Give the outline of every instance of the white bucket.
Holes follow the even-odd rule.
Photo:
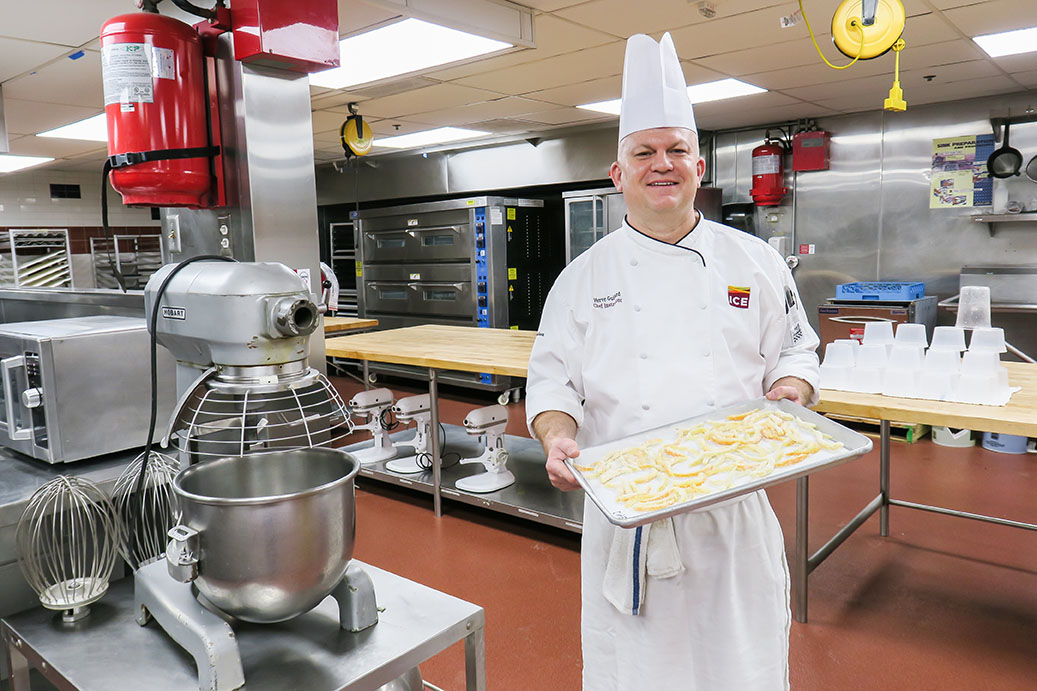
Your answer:
[[[932,439],[935,444],[948,447],[972,447],[976,443],[972,435],[972,431],[967,429],[953,429],[942,426],[932,426]]]
[[[982,444],[983,448],[1001,453],[1014,454],[1023,454],[1027,452],[1027,437],[1023,436],[1001,434],[985,432],[982,439]]]

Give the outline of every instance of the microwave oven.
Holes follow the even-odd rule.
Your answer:
[[[0,324],[0,373],[3,379],[0,394],[0,445],[49,463],[71,462],[145,445],[150,416],[151,394],[149,335],[144,318],[103,315]],[[157,348],[159,436],[175,405],[175,361],[164,348]]]

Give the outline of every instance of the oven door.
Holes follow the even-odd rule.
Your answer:
[[[39,374],[40,356],[25,351],[21,345],[5,338],[0,341],[0,445],[45,460],[51,460],[46,445],[46,423],[44,413],[42,388]],[[42,447],[37,446],[37,436],[41,437]]]
[[[435,226],[373,231],[366,230],[362,231],[363,255],[365,263],[382,263],[416,261],[470,261],[473,249],[473,228],[467,224],[451,224]]]

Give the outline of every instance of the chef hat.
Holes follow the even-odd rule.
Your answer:
[[[670,33],[665,33],[659,43],[643,33],[634,35],[627,40],[623,75],[619,135],[620,141],[631,133],[647,129],[667,127],[680,127],[697,131],[694,115],[680,63]]]

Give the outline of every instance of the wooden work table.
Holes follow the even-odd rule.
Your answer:
[[[530,351],[536,334],[532,331],[437,325],[421,325],[334,338],[326,342],[326,356],[416,366],[433,369],[467,371],[526,378]]]
[[[324,317],[324,334],[330,334],[375,328],[380,323],[375,319],[366,319],[351,317]]]

